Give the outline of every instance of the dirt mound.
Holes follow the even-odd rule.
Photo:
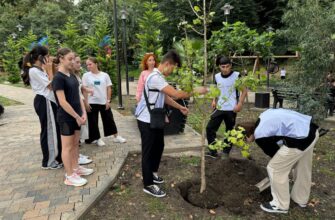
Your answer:
[[[189,180],[178,185],[181,194],[184,199],[193,205],[203,208],[207,208],[210,209],[222,206],[234,213],[242,215],[250,214],[250,209],[244,208],[256,203],[270,200],[271,198],[269,191],[260,194],[254,185],[267,176],[265,168],[258,166],[254,161],[246,160],[224,160],[219,159],[215,160],[207,160],[206,165],[207,186],[206,191],[200,194],[200,180]]]

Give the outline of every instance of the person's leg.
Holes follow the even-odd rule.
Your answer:
[[[237,114],[235,112],[231,111],[227,111],[223,113],[223,118],[225,125],[226,129],[224,130],[229,131],[233,129],[234,129],[234,127],[236,123],[236,116]],[[228,154],[229,154],[232,148],[231,144],[230,146],[223,149],[223,153]]]
[[[54,116],[54,119],[56,123],[57,142],[58,156],[57,154],[56,159],[59,163],[63,163],[62,160],[62,145],[61,140],[60,129],[59,125],[57,121],[57,105],[55,103],[51,102],[52,107]]]
[[[207,137],[208,145],[213,143],[214,142],[215,142],[216,137],[216,133],[219,128],[221,124],[223,119],[222,112],[223,111],[215,110],[214,110],[208,123],[206,129],[206,133]],[[210,152],[215,153],[217,152],[214,150],[210,150]]]
[[[153,129],[154,131],[154,141],[151,164],[152,170],[154,173],[158,172],[159,167],[161,159],[164,149],[164,129]]]
[[[75,130],[73,138],[73,150],[72,161],[72,165],[73,169],[77,169],[78,167],[79,151],[79,146],[80,134],[80,130]]]
[[[116,137],[118,132],[117,129],[113,116],[111,109],[105,110],[105,105],[104,108],[99,110],[101,111],[100,112],[103,124],[104,135],[105,137],[107,136],[114,135]]]
[[[142,170],[143,182],[144,186],[148,186],[153,184],[153,170],[151,166],[152,154],[153,148],[156,147],[152,145],[154,145],[154,134],[151,130],[150,125],[151,124],[139,121],[138,122],[138,127],[140,131],[141,136],[142,156]]]
[[[289,148],[285,146],[282,146],[270,161],[267,166],[267,169],[271,185],[271,192],[273,199],[270,203],[272,205],[283,210],[288,210],[290,202],[289,185],[289,174],[292,168],[300,158],[303,152],[301,150],[294,148]]]
[[[93,141],[100,139],[100,135],[98,121],[99,110],[99,106],[94,104],[91,104],[91,112],[87,112],[88,125],[89,133],[89,138],[90,139],[86,140],[86,143],[90,143]]]
[[[42,160],[42,167],[48,167],[49,155],[48,143],[47,134],[47,112],[46,99],[42,96],[37,94],[34,100],[34,105],[35,111],[37,114],[39,118],[41,128],[40,137],[40,143],[43,157]]]
[[[72,135],[61,135],[62,143],[62,159],[64,164],[64,168],[67,176],[71,176],[73,173],[73,169],[76,168],[72,165],[74,164],[73,161],[74,143],[74,134]]]
[[[312,177],[312,170],[313,150],[315,145],[319,138],[319,134],[317,130],[316,135],[316,136],[314,140],[310,146],[304,151],[301,157],[297,163],[295,167],[294,176],[294,183],[291,192],[291,199],[300,205],[303,206],[307,204],[309,199],[311,187]]]

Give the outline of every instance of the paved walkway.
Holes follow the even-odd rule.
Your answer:
[[[14,87],[0,84],[0,95],[22,102],[25,105],[11,106],[5,108],[5,113],[0,119],[0,168],[0,219],[47,219],[51,220],[56,219],[76,219],[82,215],[93,203],[100,196],[105,192],[114,181],[126,158],[129,152],[134,151],[140,151],[140,139],[135,118],[131,116],[126,117],[121,115],[117,111],[113,111],[114,116],[120,134],[128,139],[126,144],[116,144],[106,138],[105,141],[107,145],[103,147],[98,147],[94,145],[84,145],[81,149],[81,153],[91,156],[94,162],[87,166],[94,169],[95,173],[88,177],[88,184],[82,187],[73,187],[65,186],[63,182],[64,170],[43,170],[40,168],[41,164],[41,153],[39,139],[40,125],[32,104],[34,95],[30,89]],[[189,128],[185,128],[185,134],[169,136],[165,137],[166,148],[165,152],[175,152],[199,147],[200,143],[200,137]]]

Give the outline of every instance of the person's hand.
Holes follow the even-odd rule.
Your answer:
[[[94,88],[90,87],[85,87],[85,89],[88,95],[93,96],[94,94]]]
[[[189,111],[188,108],[187,108],[183,106],[179,109],[180,111],[183,115],[187,115]]]
[[[216,100],[213,100],[211,104],[211,106],[214,110],[216,107]]]
[[[87,119],[87,115],[86,112],[82,114],[81,118],[84,120],[84,124],[85,124]]]
[[[233,110],[235,113],[240,112],[242,109],[242,103],[238,102],[237,106],[236,104]]]
[[[90,104],[86,103],[85,102],[85,106],[86,112],[91,112],[91,108]]]
[[[77,118],[76,116],[76,121],[79,127],[80,126],[82,125],[86,123],[85,122],[82,118],[83,117],[78,116]]]
[[[105,110],[111,109],[110,108],[110,103],[108,102],[106,102],[106,106]]]
[[[208,88],[207,88],[203,86],[199,87],[197,87],[193,89],[193,91],[194,93],[205,94],[208,92]]]

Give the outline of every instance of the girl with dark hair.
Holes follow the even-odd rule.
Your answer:
[[[158,65],[156,55],[155,57],[154,53],[146,53],[143,58],[141,62],[141,65],[142,71],[139,78],[137,87],[136,98],[137,104],[140,101],[144,87],[144,86],[146,79],[149,75]]]
[[[56,96],[56,100],[58,104],[57,120],[59,124],[60,128],[62,143],[62,157],[66,173],[64,182],[66,185],[81,186],[86,184],[87,180],[81,177],[81,175],[89,175],[93,173],[93,169],[84,168],[78,165],[78,153],[80,134],[80,126],[86,123],[86,113],[84,105],[79,93],[79,85],[78,81],[74,75],[69,73],[73,70],[74,58],[74,54],[69,48],[62,48],[57,52],[57,56],[55,62],[58,63],[58,72],[55,74],[52,85]]]
[[[40,141],[43,156],[41,169],[57,169],[62,167],[61,152],[61,142],[58,124],[56,122],[56,115],[57,107],[55,98],[51,88],[51,83],[52,73],[48,74],[42,67],[43,65],[48,67],[53,64],[49,62],[48,49],[43,46],[36,46],[25,56],[22,64],[23,70],[22,77],[25,85],[30,85],[36,95],[34,101],[34,107],[40,121],[41,128]]]
[[[111,80],[108,74],[104,72],[101,72],[98,68],[98,63],[96,58],[91,57],[86,60],[87,68],[90,72],[85,73],[82,78],[84,87],[88,87],[93,88],[93,94],[85,98],[85,104],[88,115],[89,135],[89,139],[85,141],[88,143],[95,143],[99,146],[103,146],[106,144],[101,140],[98,123],[99,111],[101,116],[103,124],[104,132],[105,137],[113,135],[114,137],[113,141],[117,143],[125,143],[126,139],[118,135],[117,127],[116,126],[111,109],[110,104],[112,92],[111,88],[112,84]]]

